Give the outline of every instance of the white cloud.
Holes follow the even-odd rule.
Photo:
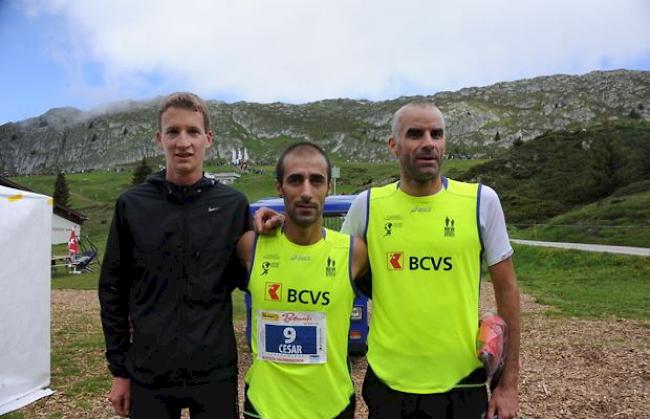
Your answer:
[[[150,96],[179,88],[190,89],[210,99],[222,95],[253,101],[286,101],[297,102],[336,97],[361,97],[376,99],[416,93],[425,93],[561,72],[580,73],[602,68],[622,66],[645,59],[650,66],[650,4],[643,0],[538,0],[534,1],[496,0],[491,1],[361,0],[247,0],[210,2],[187,0],[181,5],[174,0],[126,1],[49,0],[36,11],[33,0],[25,1],[25,9],[63,19],[68,31],[54,47],[80,89],[96,89],[86,94],[117,95],[152,87],[146,78],[154,73],[160,81]],[[82,79],[85,60],[101,64],[103,84],[90,88]]]

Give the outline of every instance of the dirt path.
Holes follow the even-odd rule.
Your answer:
[[[523,324],[522,341],[522,369],[520,389],[520,419],[570,418],[581,419],[607,418],[628,419],[650,418],[650,321],[644,323],[620,320],[600,321],[561,318],[546,314],[547,307],[537,305],[530,296],[522,295]],[[80,333],[97,333],[99,326],[96,291],[64,291],[52,293],[52,325],[53,347],[59,346],[57,339],[63,339],[72,328],[79,328]],[[72,398],[57,388],[57,383],[73,381],[76,377],[59,377],[54,369],[52,375],[53,388],[57,393],[22,410],[27,418],[57,417],[66,418],[113,418],[112,411],[103,397],[85,396],[83,392]],[[82,373],[109,380],[101,360],[104,351],[94,348],[84,351],[81,347],[77,356],[85,359]],[[357,391],[357,418],[365,417],[365,406],[359,392],[366,366],[365,358],[354,358],[353,363],[353,377]],[[240,348],[240,371],[245,372],[250,364],[250,354],[244,351],[244,322],[237,322],[236,327]],[[490,285],[482,289],[481,306],[483,311],[494,309],[494,300]]]

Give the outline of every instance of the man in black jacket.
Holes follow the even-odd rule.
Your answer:
[[[200,98],[190,93],[175,93],[164,99],[159,110],[159,130],[155,137],[165,151],[166,169],[119,196],[107,243],[99,287],[102,323],[107,347],[106,354],[113,381],[109,398],[118,415],[134,418],[179,418],[181,409],[189,406],[192,418],[237,418],[237,354],[232,322],[231,292],[238,275],[245,275],[233,254],[238,238],[249,228],[248,203],[242,194],[203,176],[203,157],[213,142],[206,107]]]

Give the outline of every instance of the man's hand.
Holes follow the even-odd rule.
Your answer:
[[[493,418],[495,414],[501,419],[511,419],[516,416],[518,407],[518,384],[520,367],[519,362],[520,334],[520,310],[519,293],[512,258],[510,257],[489,267],[490,276],[493,284],[498,313],[506,322],[508,329],[507,354],[500,381],[493,393],[488,406],[488,418]]]
[[[126,417],[129,415],[131,403],[130,394],[130,379],[121,377],[114,377],[111,390],[108,396],[109,401],[111,402],[117,415],[122,417]]]
[[[495,416],[501,419],[512,419],[516,417],[518,406],[518,392],[516,387],[512,386],[506,386],[498,385],[495,389],[491,396],[488,406],[487,414],[486,418],[494,418]]]
[[[270,235],[274,233],[276,229],[284,223],[285,216],[271,209],[266,207],[262,207],[256,211],[253,217],[255,233],[265,235]]]

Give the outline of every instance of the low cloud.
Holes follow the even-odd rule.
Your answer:
[[[427,94],[439,91],[556,73],[582,73],[597,69],[617,68],[650,59],[650,5],[644,0],[513,1],[495,0],[490,2],[406,0],[401,2],[378,0],[344,0],[314,1],[296,0],[184,1],[182,7],[176,0],[137,1],[34,0],[23,2],[25,11],[62,20],[66,30],[50,48],[53,57],[66,69],[71,85],[78,93],[112,100],[162,94],[179,89],[192,90],[207,98],[226,98],[230,100],[302,102],[337,97],[380,99],[410,94]],[[87,82],[86,62],[100,68],[99,81]]]

